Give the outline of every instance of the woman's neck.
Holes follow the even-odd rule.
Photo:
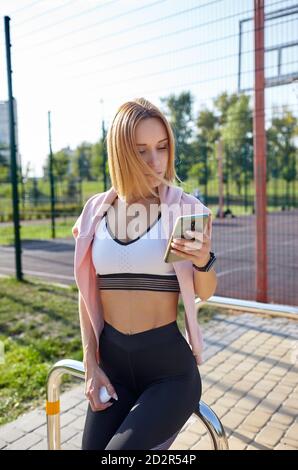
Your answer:
[[[127,206],[134,204],[141,204],[146,205],[156,203],[160,204],[160,198],[155,196],[149,195],[148,196],[141,198],[133,200],[131,200],[128,202],[123,199],[119,197],[119,200],[124,204]]]

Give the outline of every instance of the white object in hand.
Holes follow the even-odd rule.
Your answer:
[[[99,397],[101,402],[104,403],[105,403],[109,401],[111,397],[108,392],[106,387],[105,386],[101,386],[99,390]]]

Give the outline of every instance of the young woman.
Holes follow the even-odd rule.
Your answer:
[[[216,273],[211,266],[215,259],[211,250],[211,215],[208,224],[208,230],[202,239],[196,231],[192,233],[193,239],[178,239],[172,249],[182,260],[167,264],[163,259],[173,225],[168,220],[168,209],[177,205],[179,214],[210,212],[202,203],[173,184],[176,175],[174,167],[174,136],[170,125],[160,110],[142,97],[123,104],[118,110],[107,133],[108,165],[113,186],[108,192],[97,194],[88,200],[73,229],[76,240],[75,261],[75,276],[79,291],[79,308],[86,380],[85,393],[89,401],[82,442],[82,450],[128,450],[168,449],[198,404],[201,396],[201,379],[198,366],[202,361],[203,342],[195,311],[194,300],[195,292],[203,301],[213,295],[216,287]],[[177,306],[181,293],[186,311],[186,340],[177,324]],[[112,399],[108,402],[101,402],[99,391],[104,385]]]

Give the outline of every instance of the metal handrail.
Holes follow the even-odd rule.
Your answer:
[[[60,420],[60,389],[61,379],[64,374],[72,375],[85,381],[85,372],[83,362],[69,359],[65,359],[57,362],[53,365],[48,374],[47,381],[47,399],[46,403],[47,423],[47,432],[48,450],[61,450]],[[214,450],[228,450],[228,441],[222,423],[212,409],[201,400],[194,412],[194,413],[206,428],[208,432],[211,441],[211,445]]]
[[[200,298],[196,297],[195,302],[196,309],[200,307],[204,304],[215,306],[222,308],[227,308],[231,310],[246,311],[244,312],[254,313],[262,315],[267,315],[281,317],[298,321],[298,307],[294,306],[278,304],[272,304],[246,300],[217,296],[212,296],[206,301],[202,301]]]

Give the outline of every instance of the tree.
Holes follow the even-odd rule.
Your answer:
[[[192,124],[193,120],[192,113],[192,106],[194,99],[190,92],[183,92],[177,97],[173,94],[166,98],[161,98],[161,102],[166,104],[167,109],[165,112],[171,124],[175,136],[176,150],[175,148],[177,173],[180,179],[182,180],[186,178],[189,167],[193,164],[194,158],[193,149],[190,142],[190,139],[193,133]]]
[[[67,177],[69,170],[70,158],[68,152],[67,152],[63,149],[53,154],[53,167],[54,175],[59,183],[60,189],[60,194],[62,197],[63,193],[63,180]]]
[[[97,180],[103,175],[103,151],[104,145],[102,140],[101,138],[98,142],[93,145],[92,144],[91,153],[91,173],[93,178]]]
[[[2,144],[0,144],[0,182],[9,182],[10,178],[9,169],[9,162],[7,156],[4,154],[8,152],[8,148],[6,145]]]
[[[79,177],[81,180],[85,180],[89,181],[94,180],[91,169],[92,167],[91,163],[92,157],[92,144],[87,142],[83,142],[76,148],[74,158],[74,168],[75,176]]]
[[[267,131],[269,154],[269,168],[270,174],[275,180],[275,194],[277,191],[277,178],[280,177],[284,179],[286,183],[286,205],[289,209],[290,203],[290,184],[292,181],[293,187],[297,176],[296,162],[297,156],[297,150],[294,141],[298,134],[297,118],[293,114],[288,108],[287,105],[283,105],[281,117],[277,115],[278,111],[276,106],[273,111],[272,125]]]
[[[210,110],[205,107],[199,111],[196,121],[197,132],[197,136],[193,143],[193,147],[196,159],[199,163],[194,166],[189,172],[188,174],[194,176],[196,172],[200,172],[197,175],[199,184],[204,185],[204,200],[207,205],[208,203],[208,183],[216,170],[213,166],[215,151],[215,143],[219,137],[218,120],[213,111]]]
[[[230,105],[226,110],[226,116],[224,120],[224,124],[221,129],[221,134],[223,141],[224,154],[226,159],[225,171],[227,180],[231,177],[236,184],[238,195],[241,194],[242,187],[248,183],[248,180],[253,178],[253,164],[252,139],[253,132],[252,131],[253,124],[252,115],[252,111],[249,106],[250,97],[240,93],[238,100],[232,99]]]
[[[219,94],[213,101],[215,108],[216,109],[217,109],[219,113],[218,118],[218,123],[219,127],[223,126],[226,124],[228,117],[228,112],[232,105],[233,106],[238,101],[239,97],[238,93],[233,93],[230,95],[226,92]]]

